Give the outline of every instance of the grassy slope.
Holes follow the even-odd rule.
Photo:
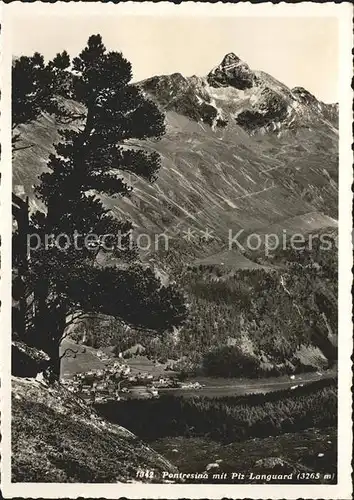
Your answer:
[[[78,352],[74,357],[70,351],[62,358],[61,367],[61,374],[63,377],[91,370],[100,369],[104,367],[105,363],[101,361],[97,355],[97,351],[91,347],[79,345],[67,338],[62,343],[60,349],[60,353],[62,356],[66,349],[71,349]]]
[[[175,470],[169,462],[145,445],[134,435],[123,427],[106,422],[85,405],[82,400],[78,399],[61,386],[49,388],[31,379],[13,378],[12,428],[12,481],[19,482],[122,482],[136,479],[137,469],[144,468],[155,471],[154,481],[159,481],[161,472],[165,470]]]
[[[65,378],[69,378],[74,374],[102,368],[109,363],[100,360],[97,354],[97,350],[91,347],[80,345],[67,338],[62,341],[60,352],[63,353],[65,349],[70,348],[74,350],[78,350],[78,354],[74,357],[69,353],[68,356],[63,357],[61,363],[61,376]],[[129,366],[131,370],[132,375],[142,372],[151,374],[156,377],[160,376],[165,377],[172,373],[164,369],[168,363],[155,363],[143,355],[139,355],[126,359],[121,359],[115,358],[111,351],[111,348],[103,348],[102,350],[107,352],[110,357],[110,360],[117,360]]]

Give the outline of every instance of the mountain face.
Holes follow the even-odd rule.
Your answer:
[[[282,130],[314,125],[326,125],[335,129],[338,110],[336,105],[321,103],[312,94],[301,87],[297,87],[291,90],[268,74],[260,71],[252,71],[246,63],[242,61],[232,52],[225,56],[220,64],[210,71],[206,77],[193,77],[185,78],[178,73],[170,75],[150,78],[141,83],[142,87],[158,101],[167,110],[172,110],[185,115],[193,120],[203,122],[215,127],[224,127],[228,124],[237,123],[249,132]]]
[[[146,149],[158,151],[163,162],[157,181],[153,184],[132,176],[127,180],[135,185],[132,197],[105,201],[117,216],[131,219],[138,233],[158,234],[165,232],[171,239],[171,244],[177,255],[186,254],[188,259],[199,258],[219,250],[227,241],[229,231],[265,231],[275,225],[307,227],[311,218],[311,227],[333,226],[337,217],[338,152],[337,107],[320,102],[306,90],[298,88],[292,90],[265,73],[252,70],[235,55],[231,53],[205,77],[185,77],[178,73],[152,77],[138,84],[165,111],[167,134],[159,141],[130,142]],[[39,174],[45,169],[49,154],[58,138],[57,130],[59,126],[50,116],[46,115],[39,120],[21,129],[23,150],[17,152],[14,163],[14,188],[17,193],[31,194]],[[182,237],[188,228],[199,232],[209,228],[213,233],[213,240],[202,246],[198,239],[186,243]],[[68,100],[66,106],[78,111],[78,104]],[[32,195],[32,203],[39,203]]]
[[[231,86],[240,90],[244,90],[253,86],[256,81],[256,77],[247,64],[239,59],[234,53],[230,53],[225,56],[220,65],[215,68],[208,74],[207,79],[208,83],[213,87],[227,87]]]
[[[188,265],[199,269],[194,278],[183,277],[193,310],[190,322],[179,334],[183,347],[178,350],[188,357],[192,351],[201,353],[222,342],[237,342],[269,367],[279,366],[305,352],[319,349],[321,361],[309,361],[309,355],[304,355],[303,365],[322,366],[326,359],[335,358],[336,318],[336,255],[310,257],[308,267],[320,270],[310,279],[301,274],[296,255],[289,260],[277,256],[272,260],[249,250],[243,251],[237,245],[230,247],[230,236],[242,231],[238,241],[242,244],[250,234],[256,233],[262,237],[268,233],[290,237],[293,233],[310,234],[336,231],[338,210],[338,107],[334,104],[324,104],[302,87],[291,89],[266,73],[252,70],[234,54],[230,53],[204,77],[186,77],[178,73],[150,77],[137,85],[166,113],[166,135],[160,140],[132,141],[128,143],[160,153],[161,165],[157,181],[151,184],[135,176],[125,177],[135,188],[130,198],[104,198],[104,202],[117,217],[132,220],[136,235],[143,233],[151,236],[152,242],[163,233],[169,237],[168,247],[154,244],[140,254],[146,263],[155,265],[163,279],[183,273],[182,269]],[[38,182],[38,175],[45,170],[48,157],[59,138],[57,129],[62,127],[51,116],[43,115],[39,120],[20,129],[23,149],[17,152],[14,159],[13,180],[15,193],[30,195],[32,206],[40,207],[33,194],[33,185]],[[203,267],[219,267],[217,275],[205,276]],[[64,103],[70,109],[80,111],[78,103],[68,100]],[[313,328],[307,314],[315,317],[317,330]],[[280,344],[274,354],[275,336]],[[274,299],[268,292],[269,287],[275,290]],[[299,331],[304,338],[296,340]],[[277,320],[271,314],[276,309]]]

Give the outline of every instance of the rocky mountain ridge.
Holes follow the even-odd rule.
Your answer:
[[[263,71],[252,71],[246,63],[233,53],[228,53],[223,59],[220,64],[211,70],[206,77],[184,77],[179,73],[152,77],[140,83],[142,88],[167,110],[173,110],[196,121],[205,123],[213,127],[224,127],[234,122],[252,133],[259,131],[266,132],[279,131],[301,127],[324,124],[335,129],[338,117],[338,106],[334,104],[326,104],[318,100],[309,92],[301,87],[289,88]]]

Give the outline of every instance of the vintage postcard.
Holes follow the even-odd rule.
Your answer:
[[[188,498],[351,499],[351,372],[352,334],[351,311],[352,256],[351,235],[352,9],[349,3],[251,4],[164,3],[20,3],[2,4],[1,25],[1,326],[1,486],[4,497],[45,498]]]

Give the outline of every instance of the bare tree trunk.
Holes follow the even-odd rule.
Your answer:
[[[47,346],[45,350],[48,355],[49,355],[50,359],[48,367],[48,378],[50,382],[59,381],[60,377],[61,359],[60,352],[60,348],[61,340],[64,334],[65,326],[65,315],[61,314],[57,314],[49,325],[46,333],[48,341],[47,342]]]
[[[60,379],[60,344],[63,337],[66,326],[66,307],[63,303],[56,307],[48,305],[48,284],[44,279],[37,285],[35,294],[36,312],[34,327],[34,334],[36,337],[36,343],[38,347],[47,353],[50,358],[48,369],[48,379],[53,382]]]

